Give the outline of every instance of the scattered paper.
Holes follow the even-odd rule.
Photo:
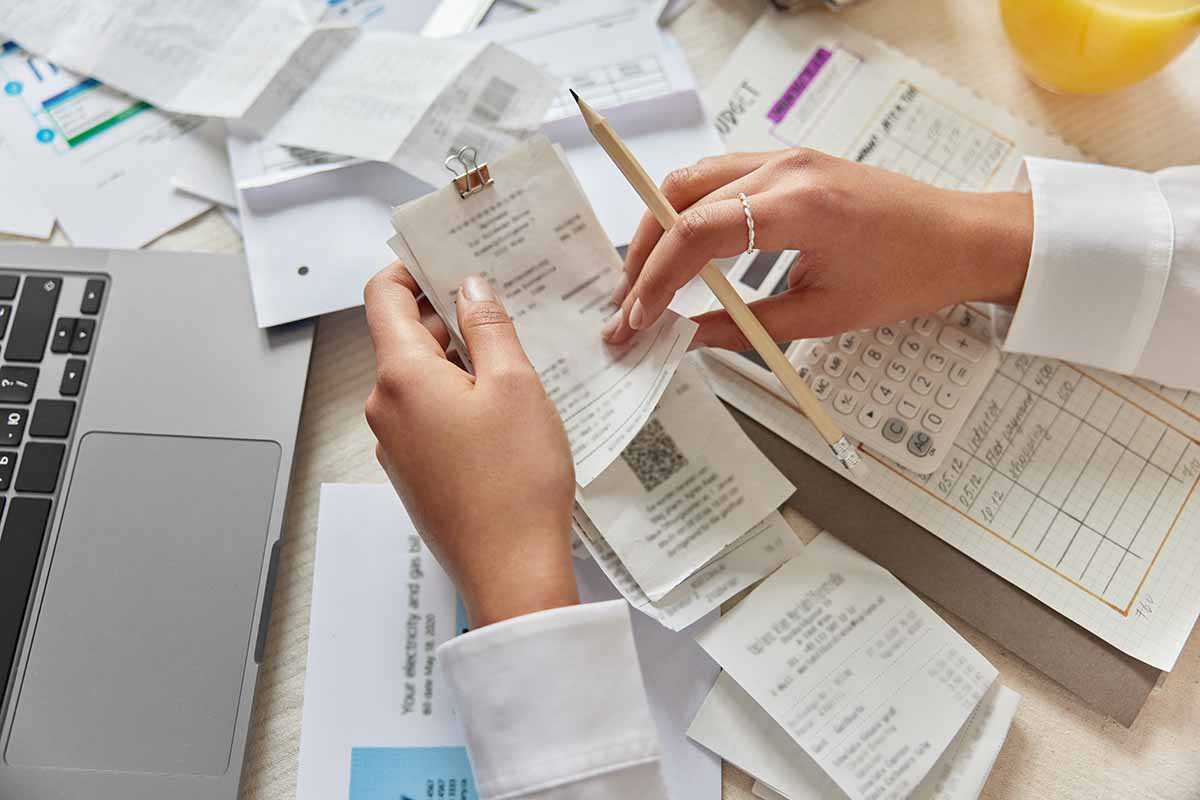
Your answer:
[[[850,798],[906,798],[928,774],[997,676],[997,670],[892,575],[827,534],[822,534],[713,626],[697,637],[702,647],[756,700]]]
[[[609,297],[621,263],[561,155],[547,139],[539,136],[491,164],[492,185],[464,199],[451,184],[395,210],[391,218],[398,235],[390,241],[394,250],[405,261],[427,297],[457,338],[455,295],[464,277],[481,272],[496,288],[515,323],[523,346],[564,422],[580,486],[586,486],[620,454],[647,421],[693,337],[695,324],[670,312],[628,344],[616,347],[605,344],[598,335],[605,318],[613,312]]]
[[[649,420],[612,464],[588,485],[576,490],[577,502],[649,598],[657,602],[773,512],[794,492],[795,488],[751,442],[690,363],[679,367]]]
[[[656,602],[650,600],[616,554],[581,509],[576,508],[576,540],[585,555],[594,560],[613,585],[634,608],[672,630],[681,630],[692,625],[731,597],[765,577],[785,562],[801,552],[803,547],[798,538],[779,512],[774,512]]]
[[[433,654],[437,646],[466,629],[466,619],[450,581],[426,549],[390,485],[325,485],[321,493],[297,790],[297,800],[325,800],[334,796],[360,800],[405,797],[473,798],[474,784],[461,730]],[[712,686],[718,669],[692,640],[635,615],[634,634],[653,716],[663,744],[663,775],[672,800],[720,800],[720,759],[686,739],[683,732]],[[618,596],[595,565],[577,564],[580,595],[588,603],[614,599]]]
[[[22,172],[10,155],[2,135],[0,135],[0,174],[5,175],[5,184],[0,195],[0,233],[33,238],[48,239],[53,231],[56,216],[46,205],[32,183],[22,179]]]
[[[207,148],[209,152],[206,158],[189,161],[179,165],[172,178],[172,184],[176,190],[192,195],[227,209],[236,209],[237,201],[232,172],[227,153],[225,126],[218,121],[202,126],[198,131],[198,145]]]
[[[755,794],[767,800],[836,800],[848,797],[806,752],[796,744],[792,737],[727,674],[722,673],[688,731],[688,736],[757,779]],[[1003,745],[1021,696],[996,682],[989,690],[929,773],[909,796],[909,800],[976,800]]]
[[[33,206],[39,202],[56,217],[73,245],[136,249],[211,207],[211,202],[175,191],[170,179],[178,170],[202,173],[223,169],[224,153],[211,145],[212,127],[221,128],[217,122],[163,113],[90,78],[83,77],[29,54],[11,42],[0,45],[0,136],[16,176],[15,185],[35,185],[38,191],[30,196]],[[45,222],[43,215],[35,217],[39,226]]]

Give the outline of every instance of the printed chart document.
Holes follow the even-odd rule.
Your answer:
[[[211,207],[210,201],[176,192],[170,177],[180,170],[205,174],[224,169],[225,152],[211,143],[222,127],[219,122],[168,114],[91,79],[72,73],[9,42],[0,45],[0,136],[18,185],[27,184],[38,187],[29,207],[40,206],[55,216],[74,245],[136,249]]]
[[[778,508],[796,489],[746,436],[694,367],[687,363],[679,368],[650,419],[611,465],[586,487],[576,489],[577,503],[651,601],[659,602],[700,568],[719,555]]]
[[[656,602],[650,599],[585,514],[577,506],[575,514],[576,541],[585,550],[581,557],[590,557],[620,593],[634,608],[672,630],[681,630],[695,623],[726,600],[765,577],[788,560],[802,552],[803,546],[793,530],[779,512],[775,511]]]
[[[463,736],[433,653],[438,645],[465,630],[467,622],[450,581],[426,549],[390,485],[327,485],[322,486],[297,791],[297,800],[395,800],[402,797],[473,800],[476,796]],[[652,712],[663,746],[663,772],[671,800],[721,800],[720,759],[685,738],[684,731],[712,686],[719,669],[689,637],[670,632],[650,620],[634,615],[634,633]],[[618,596],[594,564],[577,564],[579,589],[584,603],[614,599]]]
[[[726,673],[722,674],[687,732],[690,737],[757,779],[755,794],[767,800],[835,800],[848,797],[808,754],[796,744],[789,734]],[[977,800],[1008,734],[1021,695],[996,682],[989,690],[929,773],[909,796],[910,800]]]
[[[521,342],[563,420],[572,451],[579,486],[586,486],[619,456],[649,418],[694,335],[695,323],[669,312],[632,341],[616,348],[603,342],[598,333],[605,318],[613,312],[609,297],[621,263],[558,149],[540,135],[489,165],[494,184],[463,199],[451,184],[396,209],[391,218],[397,234],[390,243],[407,265],[434,307],[458,339],[454,300],[459,285],[469,274],[480,273],[495,286],[515,324]]]
[[[996,679],[997,670],[891,574],[827,534],[821,534],[716,624],[696,637],[701,645],[832,779],[851,798],[904,798],[920,784]]]
[[[561,85],[543,123],[543,131],[563,148],[606,231],[615,244],[629,243],[645,210],[640,198],[621,180],[612,163],[587,130],[567,89],[573,88],[594,107],[604,112],[651,176],[662,180],[671,170],[725,151],[700,100],[696,85],[680,46],[656,24],[660,3],[629,1],[599,4],[571,2],[500,25],[486,25],[474,35],[506,46],[557,78]]]
[[[482,42],[460,39],[429,39],[397,30],[364,30],[356,24],[327,25],[318,20],[319,6],[305,0],[227,0],[198,4],[182,0],[165,0],[134,6],[112,0],[58,0],[50,3],[0,8],[0,29],[40,56],[107,83],[167,111],[240,120],[276,143],[394,163],[426,181],[440,176],[447,140],[503,149],[525,137],[540,121],[556,87],[539,69],[502,48]],[[172,31],[168,47],[161,32]]]

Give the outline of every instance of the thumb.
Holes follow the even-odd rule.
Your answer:
[[[483,377],[487,375],[510,371],[514,368],[533,369],[519,341],[513,324],[491,284],[481,276],[471,275],[463,281],[457,297],[456,308],[459,327],[477,376]]]

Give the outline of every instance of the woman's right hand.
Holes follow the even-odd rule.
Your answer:
[[[823,336],[895,322],[968,300],[1015,303],[1020,294],[1030,256],[1033,223],[1030,196],[1014,192],[974,193],[938,188],[880,168],[862,165],[805,148],[762,153],[740,153],[707,159],[669,175],[662,188],[681,216],[666,234],[651,215],[646,214],[629,247],[614,299],[621,307],[601,332],[606,340],[617,345],[655,322],[677,291],[713,259],[735,256],[747,247],[747,223],[738,192],[747,194],[755,223],[758,250],[798,250],[786,292],[751,304],[756,315],[777,341]],[[723,309],[696,317],[700,325],[693,345],[745,350],[750,346]]]

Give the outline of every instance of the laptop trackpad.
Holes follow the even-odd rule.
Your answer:
[[[250,640],[281,451],[274,442],[94,433],[84,436],[68,489],[65,514],[53,553],[45,598],[36,625],[31,656],[19,692],[7,761],[14,765],[177,774],[222,776],[228,768]]]

